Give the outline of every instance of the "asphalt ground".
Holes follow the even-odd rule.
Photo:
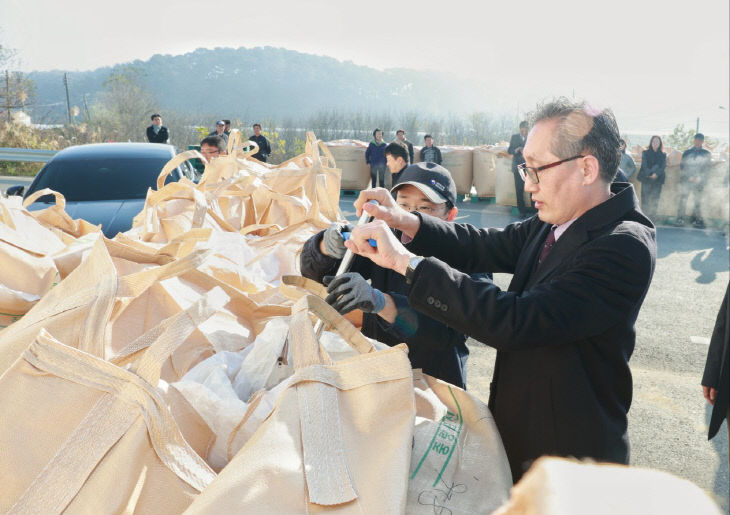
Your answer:
[[[638,319],[636,348],[630,363],[634,378],[634,399],[629,415],[629,430],[632,465],[663,470],[690,480],[712,495],[727,513],[729,489],[727,429],[725,423],[716,438],[708,442],[707,431],[711,409],[702,396],[700,382],[704,366],[708,343],[725,289],[730,279],[727,235],[717,231],[659,226],[658,231],[658,257],[654,278]],[[494,349],[469,338],[468,386],[471,392],[486,401],[493,370]],[[510,208],[484,202],[459,202],[459,221],[485,227],[501,227],[518,220]],[[342,195],[340,202],[341,211],[352,221],[356,220],[353,206],[354,196]],[[0,190],[16,184],[29,184],[32,178],[18,177],[0,177]],[[495,283],[506,289],[511,276],[507,274],[495,274]]]
[[[637,336],[636,348],[630,362],[634,380],[634,398],[629,414],[629,433],[632,465],[663,470],[690,480],[712,495],[727,513],[729,488],[727,427],[724,422],[717,437],[708,442],[707,433],[711,409],[703,398],[700,384],[710,337],[721,302],[730,277],[730,261],[726,235],[719,231],[659,226],[657,234],[658,252],[655,274],[636,324]],[[468,389],[486,402],[493,370],[495,350],[481,343],[469,338]],[[484,202],[462,202],[458,204],[460,221],[483,227],[501,227],[518,220],[510,208]],[[350,221],[356,220],[353,206],[354,196],[342,196],[339,206]],[[495,283],[506,289],[511,278],[510,274],[495,274]]]

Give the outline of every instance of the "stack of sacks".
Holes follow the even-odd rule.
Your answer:
[[[495,187],[496,203],[500,205],[513,206],[517,206],[514,174],[512,170],[512,156],[507,153],[508,148],[507,144],[501,145],[492,146],[491,152],[496,153],[496,182]],[[525,192],[524,197],[525,201],[525,205],[529,206],[531,201],[529,192]]]
[[[498,153],[494,146],[489,145],[475,147],[473,151],[473,184],[475,188],[477,196],[481,198],[494,197],[496,193],[496,173]]]
[[[341,188],[347,190],[362,190],[367,188],[370,183],[370,171],[368,166],[365,161],[365,153],[368,145],[364,142],[357,140],[342,139],[344,140],[335,140],[326,142],[326,145],[336,161],[337,165],[342,169],[342,177]]]
[[[533,464],[523,478],[512,488],[510,501],[496,511],[494,515],[545,515],[620,514],[624,515],[673,514],[719,515],[720,511],[710,498],[698,487],[690,482],[660,471],[610,464],[595,464],[559,458],[542,457]]]
[[[457,194],[462,195],[469,194],[473,183],[473,148],[468,146],[447,145],[439,147],[442,155],[442,166],[449,170],[456,186]]]
[[[404,512],[424,505],[465,512],[486,512],[507,498],[510,472],[498,432],[486,406],[466,392],[411,371],[405,345],[390,348],[366,338],[319,297],[294,292],[282,276],[297,271],[297,255],[307,237],[341,217],[338,210],[339,174],[319,152],[320,144],[308,134],[307,154],[276,168],[249,159],[233,140],[230,156],[209,163],[200,185],[185,181],[163,185],[167,170],[198,153],[183,153],[166,166],[131,230],[112,239],[96,238],[84,260],[18,321],[0,333],[0,408],[13,422],[0,427],[0,472],[11,479],[0,485],[0,510],[14,512],[181,512],[189,507],[192,513],[317,511]],[[469,491],[445,496],[443,485],[467,485]],[[312,317],[319,317],[327,329],[320,338],[315,335]],[[66,226],[65,234],[80,233],[85,228]],[[322,286],[308,288],[322,295]],[[35,451],[27,457],[28,443]]]
[[[678,208],[681,189],[681,174],[680,167],[682,152],[669,147],[665,147],[666,158],[665,179],[659,200],[657,211],[658,216],[663,217],[676,217]]]
[[[0,262],[2,266],[0,273],[0,327],[6,327],[26,313],[58,281],[62,279],[76,267],[84,254],[100,234],[100,228],[78,220],[71,220],[63,209],[65,202],[63,196],[49,190],[43,190],[25,200],[27,205],[40,195],[55,194],[58,204],[37,212],[29,212],[21,203],[21,197],[0,198]]]

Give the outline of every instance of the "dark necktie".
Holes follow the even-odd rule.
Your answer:
[[[556,227],[554,225],[550,231],[545,241],[538,260],[538,264],[541,264],[546,258],[552,249],[554,245],[556,240],[555,235],[555,231]]]

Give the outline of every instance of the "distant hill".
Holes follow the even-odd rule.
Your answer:
[[[155,95],[160,111],[172,110],[194,114],[224,113],[231,118],[299,117],[324,109],[372,112],[398,112],[415,111],[432,114],[467,112],[489,109],[488,97],[472,84],[446,74],[402,69],[379,70],[322,56],[317,56],[279,48],[268,47],[199,49],[183,55],[156,55],[148,60],[129,63],[142,72],[146,88]],[[37,90],[36,106],[30,110],[33,118],[51,123],[65,120],[65,91],[63,85],[63,71],[28,73],[35,82]],[[84,94],[89,104],[94,103],[108,75],[123,64],[89,71],[69,73],[71,103],[83,108]]]

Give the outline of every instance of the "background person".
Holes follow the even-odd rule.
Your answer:
[[[683,153],[680,164],[680,194],[678,212],[676,223],[679,227],[685,224],[684,220],[686,205],[689,195],[693,194],[694,207],[692,215],[692,221],[695,227],[700,228],[705,227],[701,212],[702,195],[712,166],[711,152],[703,148],[704,134],[698,133],[694,136],[694,145]]]
[[[708,351],[703,377],[701,382],[704,397],[713,407],[708,432],[708,440],[715,437],[722,423],[723,419],[727,419],[728,434],[730,439],[730,306],[728,302],[728,296],[730,292],[730,284],[729,284],[716,320]]]
[[[442,164],[442,155],[440,149],[433,144],[434,142],[433,138],[430,134],[426,134],[424,137],[425,146],[421,149],[420,154],[420,160],[423,162],[432,162],[438,164]]]
[[[225,132],[225,123],[222,119],[216,122],[214,131],[208,134],[208,136],[218,136],[224,139],[227,146],[228,140],[228,136]]]
[[[623,172],[628,180],[632,177],[636,170],[636,165],[634,160],[631,154],[627,153],[626,148],[626,143],[624,139],[619,139],[619,148],[621,152],[621,160],[619,166],[619,171]]]
[[[209,163],[214,158],[221,156],[227,155],[227,143],[225,139],[218,135],[208,136],[199,143],[201,148],[200,152],[206,159]]]
[[[366,163],[370,166],[371,176],[371,184],[373,188],[377,186],[379,180],[379,184],[382,188],[386,186],[385,180],[386,176],[387,163],[385,155],[385,149],[386,145],[383,139],[381,129],[375,129],[373,132],[373,139],[367,147],[365,155]],[[389,179],[388,185],[391,183]]]
[[[666,159],[666,155],[663,151],[663,144],[660,136],[654,135],[651,139],[648,148],[642,152],[642,163],[637,178],[642,184],[641,193],[641,207],[643,211],[650,219],[654,220],[657,214],[658,204],[663,184],[665,180]]]
[[[408,154],[408,164],[414,164],[414,151],[412,143],[406,139],[406,132],[402,129],[396,130],[396,137],[394,142],[399,143],[405,146]]]
[[[392,187],[396,186],[400,180],[402,174],[409,164],[407,163],[408,155],[406,149],[404,146],[396,142],[394,142],[387,145],[384,152],[386,157],[386,164],[391,174],[391,183]]]
[[[514,177],[515,190],[518,210],[522,218],[534,214],[534,210],[528,210],[525,204],[524,197],[524,182],[520,176],[517,167],[525,162],[522,154],[528,133],[529,125],[525,120],[519,123],[519,132],[511,136],[510,142],[507,153],[512,155],[512,169]]]
[[[448,224],[423,214],[406,212],[380,190],[363,190],[354,206],[359,214],[363,209],[380,220],[355,228],[346,246],[382,267],[402,273],[409,285],[407,296],[411,308],[498,349],[488,403],[501,435],[515,482],[534,459],[547,454],[628,463],[627,415],[632,399],[632,380],[628,362],[635,345],[635,323],[652,278],[656,257],[655,229],[650,220],[639,211],[632,184],[612,182],[620,162],[618,126],[610,110],[597,111],[584,104],[559,99],[538,108],[523,151],[526,162],[522,169],[526,188],[535,200],[538,216],[497,229],[482,229],[466,224]],[[507,292],[491,283],[473,281],[466,273],[482,270],[514,274]],[[397,238],[388,226],[402,231],[402,239]],[[380,207],[367,203],[371,198],[380,201]],[[368,238],[375,238],[378,247],[369,246]]]
[[[259,147],[259,151],[252,156],[262,162],[266,162],[271,153],[271,148],[270,144],[268,140],[262,133],[262,129],[260,123],[256,123],[252,126],[254,134],[251,136],[249,136],[249,140],[256,142]]]
[[[147,138],[150,143],[162,143],[164,144],[169,143],[169,133],[168,128],[162,125],[162,119],[160,114],[155,113],[151,117],[152,124],[147,128],[146,133]]]
[[[224,125],[224,133],[228,136],[230,136],[231,128],[231,120],[227,119],[223,119]]]
[[[356,256],[349,273],[339,276],[332,281],[327,279],[329,295],[327,300],[343,315],[354,309],[362,309],[362,334],[392,346],[402,342],[408,343],[409,355],[413,368],[422,368],[424,372],[462,388],[466,388],[466,363],[469,352],[465,343],[465,335],[410,308],[405,294],[408,288],[402,275],[376,265],[368,259]],[[407,167],[402,176],[402,181],[394,187],[391,193],[381,189],[387,196],[394,195],[399,206],[406,211],[417,211],[447,222],[453,221],[459,210],[455,207],[456,188],[449,172],[444,168],[433,163],[419,163]],[[317,281],[334,274],[346,249],[341,232],[345,224],[333,224],[326,230],[312,237],[305,243],[300,259],[302,275]],[[486,280],[480,275],[479,280]]]

